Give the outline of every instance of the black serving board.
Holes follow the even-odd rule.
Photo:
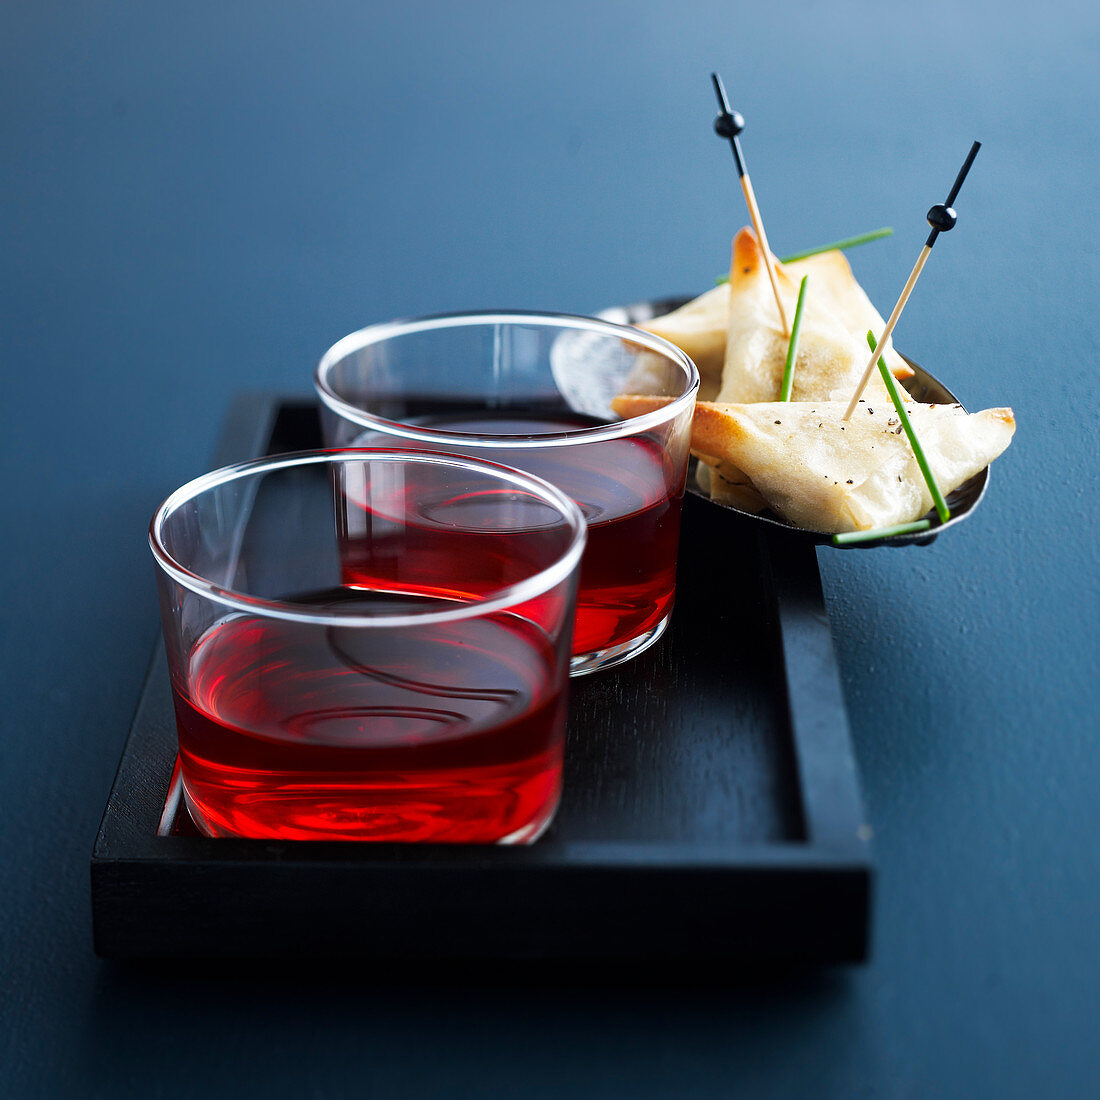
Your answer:
[[[215,839],[200,836],[171,792],[177,745],[163,647],[157,645],[90,862],[96,951],[114,958],[336,958],[372,962],[455,960],[548,960],[706,966],[862,960],[867,952],[872,867],[847,724],[814,547],[755,528],[735,515],[688,496],[685,503],[676,608],[669,631],[652,649],[621,667],[572,681],[564,796],[550,831],[529,848]],[[254,394],[234,403],[215,463],[319,446],[318,414],[309,402]]]

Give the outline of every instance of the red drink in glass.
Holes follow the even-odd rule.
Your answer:
[[[208,834],[293,839],[357,839],[452,842],[533,839],[549,821],[560,795],[565,696],[546,674],[553,664],[549,638],[530,622],[507,612],[483,618],[431,625],[398,633],[366,633],[240,615],[207,630],[191,651],[186,685],[173,684],[185,796],[192,815]],[[386,612],[454,606],[451,600],[386,600]],[[359,592],[332,592],[333,603],[370,599]]]
[[[615,647],[649,631],[667,619],[674,602],[676,562],[684,484],[684,473],[676,471],[664,447],[642,434],[593,443],[585,447],[502,453],[498,461],[518,465],[561,488],[580,506],[588,528],[587,544],[582,560],[573,637],[574,656]],[[426,552],[411,560],[403,549],[402,576],[407,585],[419,580],[431,591],[451,582],[475,593],[499,582],[499,574],[481,578],[472,571],[495,559],[505,571],[510,557],[522,563],[522,546],[531,533],[505,531],[480,537],[498,544],[492,549],[469,554],[467,569],[456,569],[456,561]],[[507,436],[535,436],[591,428],[593,420],[574,416],[488,419],[438,416],[418,419],[418,425],[456,433]],[[343,583],[368,588],[387,583],[395,563],[378,559],[385,551],[373,524],[352,515],[351,527],[373,535],[369,541],[343,531]],[[348,509],[365,509],[352,493]]]
[[[587,520],[589,544],[582,567],[570,673],[580,675],[625,662],[658,640],[669,620],[673,603],[680,514],[698,372],[681,350],[648,332],[596,318],[496,311],[413,319],[370,326],[339,341],[325,354],[315,374],[326,444],[335,447],[398,446],[480,458],[531,473],[558,487],[580,505]],[[665,399],[644,415],[622,419],[612,409],[619,394],[643,394]],[[358,575],[366,583],[374,583],[369,570]],[[354,581],[357,562],[345,576]]]
[[[307,452],[227,468],[198,479],[174,493],[155,515],[149,536],[157,564],[165,642],[174,697],[183,790],[192,818],[207,835],[286,839],[520,843],[534,840],[550,822],[560,794],[572,621],[585,528],[580,510],[560,491],[527,475],[463,458],[411,452]],[[364,572],[355,586],[345,583],[353,551]]]

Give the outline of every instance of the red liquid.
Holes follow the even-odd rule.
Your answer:
[[[203,635],[191,653],[186,691],[173,684],[184,788],[194,818],[209,834],[284,839],[362,839],[392,841],[482,842],[534,839],[550,820],[559,798],[565,719],[563,681],[546,635],[526,621],[503,612],[490,617],[402,629],[335,628],[242,616],[222,620]],[[397,613],[429,601],[390,598],[379,611]],[[379,602],[360,593],[334,593],[335,598]]]
[[[491,452],[470,450],[472,455],[525,470],[556,485],[580,504],[588,525],[588,540],[581,567],[573,641],[574,656],[618,646],[651,631],[671,612],[674,599],[676,560],[684,484],[683,474],[676,478],[668,452],[654,439],[636,436],[573,447]],[[456,571],[454,553],[433,550],[409,557],[410,546],[402,546],[402,578],[407,584],[417,577],[427,588],[458,584],[466,592],[481,593],[515,580],[530,564],[531,532],[498,532],[466,534],[470,550],[464,557],[465,572]],[[581,418],[492,419],[436,417],[416,422],[436,429],[499,435],[536,435],[588,427],[597,422]],[[391,575],[379,556],[385,551],[350,538],[345,542],[344,579],[347,584],[384,587]],[[475,512],[466,521],[476,523]],[[490,570],[489,559],[498,563]]]

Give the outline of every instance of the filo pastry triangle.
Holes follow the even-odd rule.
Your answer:
[[[918,520],[932,507],[932,498],[891,403],[862,400],[849,421],[843,420],[846,401],[807,403],[770,402],[753,404],[697,403],[692,426],[691,449],[741,470],[771,508],[800,528],[827,533],[866,530]],[[1009,444],[1016,425],[1011,409],[1003,408],[968,414],[959,406],[906,402],[906,409],[937,482],[946,496],[998,457]],[[667,399],[622,394],[612,404],[619,416],[635,416],[667,403]]]
[[[803,276],[808,276],[808,292],[812,289],[815,296],[823,296],[832,310],[850,333],[864,334],[869,330],[880,334],[885,328],[885,321],[852,273],[851,267],[843,252],[834,249],[783,265],[785,273],[798,284]],[[882,353],[888,368],[896,378],[907,378],[913,375],[913,370],[895,350],[891,337],[886,343]]]
[[[751,230],[744,228],[734,237],[730,275],[730,298],[725,357],[721,386],[716,400],[723,403],[771,402],[779,398],[790,336],[784,335],[761,248]],[[850,330],[835,312],[824,284],[819,287],[810,273],[804,303],[791,398],[795,402],[840,400],[854,392],[865,368],[869,354],[862,335]],[[788,317],[794,317],[799,285],[780,267],[777,271],[778,286]],[[886,403],[890,399],[881,378],[875,374],[865,392],[872,398]]]
[[[699,399],[714,400],[720,388],[725,353],[730,294],[728,284],[720,284],[675,310],[638,326],[667,340],[680,348],[693,360],[700,374]]]
[[[638,325],[680,347],[696,364],[700,374],[699,400],[716,400],[721,389],[730,322],[731,284],[735,293],[758,295],[761,254],[752,231],[746,227],[737,236],[743,238],[739,253],[736,239],[732,250],[731,281],[714,287],[677,309]],[[858,337],[869,329],[880,333],[886,324],[852,273],[851,267],[841,251],[832,250],[786,264],[776,263],[776,271],[781,274],[785,304],[797,299],[797,287],[803,275],[809,275],[808,294],[831,311],[848,332]],[[891,372],[898,378],[910,377],[913,372],[888,340],[883,355]],[[781,339],[774,304],[768,313],[766,301],[762,315],[767,325],[773,328]],[[778,397],[778,385],[772,397]],[[793,305],[788,312],[793,317]],[[736,270],[740,259],[741,271]]]

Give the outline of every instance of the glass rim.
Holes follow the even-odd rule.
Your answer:
[[[194,593],[238,611],[295,622],[376,629],[453,622],[511,608],[545,593],[568,577],[576,569],[586,544],[587,526],[579,506],[561,490],[534,475],[481,459],[431,452],[365,448],[331,448],[288,453],[229,465],[196,477],[170,494],[155,512],[149,526],[148,540],[156,563],[169,578]],[[535,495],[558,510],[572,534],[568,547],[549,565],[522,580],[493,591],[488,598],[474,600],[446,610],[394,615],[365,615],[351,611],[342,612],[325,605],[281,601],[254,596],[215,583],[179,563],[166,548],[162,536],[164,525],[180,507],[208,491],[226,483],[289,468],[363,460],[448,466],[493,476]]]
[[[321,401],[333,412],[362,427],[379,429],[391,435],[423,442],[472,448],[513,449],[558,447],[609,440],[655,428],[671,420],[695,400],[700,384],[699,372],[692,359],[676,345],[645,330],[593,317],[554,312],[494,310],[457,312],[394,320],[370,325],[345,336],[326,351],[314,372],[314,385]],[[535,326],[596,332],[644,347],[669,359],[685,370],[688,384],[684,392],[659,409],[604,424],[544,436],[528,437],[465,433],[418,427],[367,413],[340,397],[327,379],[334,367],[351,354],[395,337],[442,329],[494,324],[520,324],[525,322]]]

